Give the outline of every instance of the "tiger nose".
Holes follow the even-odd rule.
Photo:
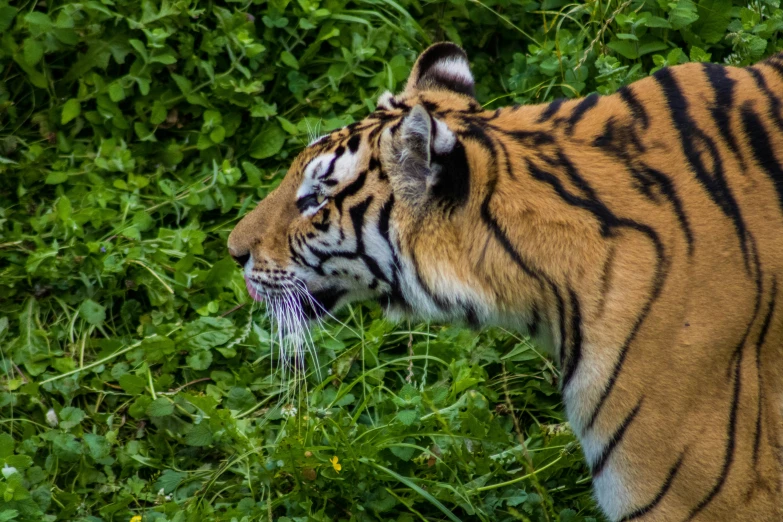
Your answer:
[[[229,247],[229,254],[240,267],[244,268],[248,261],[250,257],[250,252],[240,253]]]

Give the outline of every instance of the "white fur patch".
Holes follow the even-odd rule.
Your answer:
[[[356,164],[359,156],[346,149],[340,157],[336,158],[334,153],[330,153],[319,156],[315,158],[305,167],[303,180],[296,194],[297,199],[316,193],[328,194],[332,189],[322,183],[326,179],[336,180],[338,184],[344,182],[356,174]],[[322,178],[330,168],[331,165],[332,171],[326,178]]]
[[[390,91],[386,91],[379,96],[377,103],[377,108],[381,110],[392,110],[393,106],[392,101],[393,103],[394,95]]]
[[[569,421],[578,435],[583,434],[589,418],[598,402],[603,391],[602,387],[595,383],[605,383],[612,373],[616,360],[616,353],[585,342],[581,350],[582,358],[565,391],[563,397]],[[590,451],[589,432],[582,444],[588,461],[593,462],[597,456]]]
[[[435,118],[434,120],[436,125],[435,139],[432,145],[434,151],[438,154],[445,154],[452,151],[457,141],[456,135],[451,131],[445,123]]]
[[[619,520],[634,509],[631,492],[628,487],[628,482],[618,473],[614,470],[622,468],[619,466],[613,467],[608,464],[599,476],[593,479],[594,494],[597,501],[609,520]]]
[[[468,63],[465,59],[457,57],[452,57],[438,61],[426,72],[438,78],[471,86],[474,85],[474,80]]]

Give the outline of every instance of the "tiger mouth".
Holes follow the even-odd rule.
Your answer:
[[[247,291],[256,302],[265,302],[268,306],[276,309],[282,306],[301,311],[307,319],[318,319],[332,312],[340,299],[346,295],[348,291],[334,287],[329,287],[314,291],[308,290],[302,283],[301,287],[294,282],[267,284],[245,277]],[[277,309],[272,311],[277,314]]]

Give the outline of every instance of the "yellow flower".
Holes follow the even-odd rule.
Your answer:
[[[130,522],[142,522],[142,516],[138,515],[134,515],[130,520]]]
[[[334,470],[339,473],[342,469],[342,465],[338,462],[339,460],[338,456],[333,456],[330,460]]]

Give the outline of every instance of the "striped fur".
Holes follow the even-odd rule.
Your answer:
[[[486,111],[473,99],[473,83],[464,51],[451,44],[436,44],[421,55],[402,94],[382,96],[376,113],[311,145],[295,160],[283,183],[236,226],[229,239],[229,251],[243,265],[249,286],[271,292],[279,282],[298,278],[325,309],[364,299],[378,299],[393,316],[408,315],[480,325],[503,324],[548,338],[562,371],[561,386],[567,412],[593,473],[596,499],[610,520],[671,521],[783,521],[783,106],[783,56],[744,69],[692,63],[664,69],[611,95]]]

